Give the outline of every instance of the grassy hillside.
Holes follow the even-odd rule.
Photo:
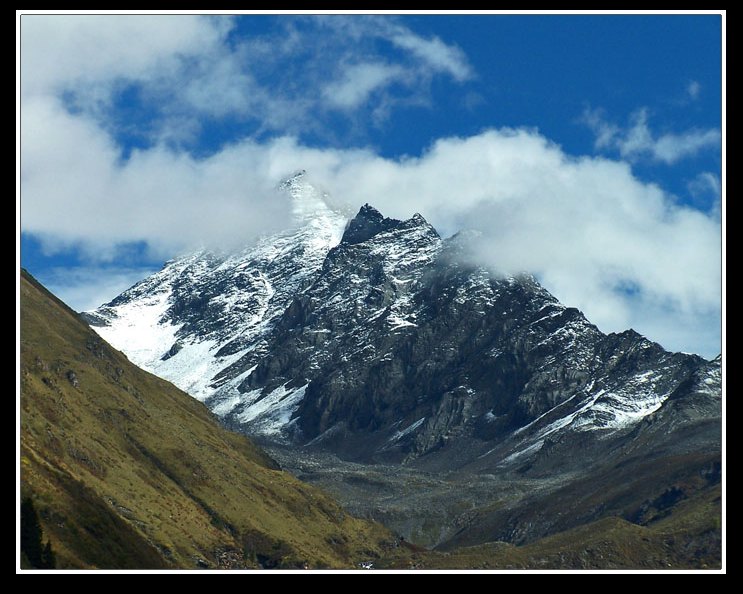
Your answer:
[[[718,454],[671,456],[641,464],[624,463],[552,493],[548,499],[534,499],[518,517],[502,513],[499,507],[479,509],[470,525],[442,551],[430,551],[396,539],[381,525],[353,518],[320,491],[279,470],[275,462],[243,436],[222,429],[205,407],[172,385],[132,365],[125,356],[108,345],[73,312],[24,272],[21,279],[21,495],[31,497],[46,539],[50,539],[59,568],[173,568],[312,567],[351,568],[369,560],[378,568],[719,568],[721,555],[721,495]],[[473,545],[501,532],[517,519],[519,527],[550,521],[551,534],[529,540],[521,546],[500,542]],[[583,525],[562,521],[572,510],[587,510]],[[588,512],[608,506],[615,516],[592,521]],[[658,498],[652,494],[666,484],[675,486]]]
[[[23,271],[21,282],[21,471],[22,495],[31,497],[40,517],[45,539],[49,537],[60,568],[353,567],[360,562],[379,558],[393,538],[381,525],[352,518],[322,492],[277,469],[275,463],[244,437],[221,428],[204,406],[170,384],[134,366],[123,354],[110,347],[73,312]]]

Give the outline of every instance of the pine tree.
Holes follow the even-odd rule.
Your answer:
[[[34,568],[40,567],[42,562],[42,531],[37,513],[30,497],[27,497],[22,500],[21,509],[21,551],[26,554],[27,559]]]
[[[52,549],[51,544],[48,539],[42,552],[41,559],[40,569],[54,569],[56,566],[56,558],[55,554]]]
[[[25,556],[30,566],[37,569],[54,569],[56,565],[56,557],[49,540],[47,540],[46,545],[42,546],[43,531],[40,524],[38,515],[30,497],[26,497],[22,500],[21,509],[21,551]]]

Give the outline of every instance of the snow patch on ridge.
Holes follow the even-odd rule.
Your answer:
[[[404,429],[396,432],[389,438],[388,442],[395,442],[414,431],[425,421],[426,417],[422,417]]]
[[[167,263],[161,271],[137,284],[111,303],[93,312],[108,325],[93,327],[103,338],[122,351],[137,365],[168,380],[201,401],[214,397],[215,412],[223,416],[237,407],[235,391],[241,380],[237,378],[215,385],[215,377],[223,370],[250,353],[261,348],[261,340],[294,299],[319,271],[329,250],[340,242],[348,218],[328,207],[323,194],[306,182],[303,174],[297,174],[280,186],[291,196],[295,226],[287,231],[260,239],[255,245],[235,254],[226,255],[203,250]],[[191,300],[204,301],[204,314],[217,318],[217,325],[185,329],[179,313],[171,308],[180,307],[178,299],[187,303]],[[178,346],[170,357],[162,358],[177,342]],[[228,353],[218,354],[226,345],[232,345]]]
[[[98,334],[117,349],[122,350],[133,363],[150,371],[152,363],[163,355],[175,341],[176,333],[180,326],[173,325],[162,320],[169,306],[169,292],[162,292],[122,305],[108,308],[111,313],[108,317],[109,326],[94,326]]]
[[[282,433],[290,423],[291,418],[304,396],[307,385],[301,387],[297,389],[287,389],[286,384],[261,397],[262,390],[254,390],[244,395],[245,404],[242,410],[237,416],[238,420],[245,423],[251,423],[252,427],[264,435],[276,436]]]

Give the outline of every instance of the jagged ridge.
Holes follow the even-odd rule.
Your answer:
[[[669,353],[632,331],[605,336],[576,309],[563,306],[531,276],[501,278],[468,260],[466,234],[443,240],[420,214],[404,221],[386,218],[367,203],[349,223],[327,206],[302,172],[281,184],[297,204],[297,227],[232,256],[201,252],[172,262],[88,317],[100,333],[142,366],[169,379],[203,401],[227,423],[254,434],[334,449],[346,456],[368,459],[410,459],[431,452],[458,463],[479,460],[501,465],[523,463],[562,433],[596,430],[604,434],[626,431],[657,409],[685,382],[707,364],[698,356]]]

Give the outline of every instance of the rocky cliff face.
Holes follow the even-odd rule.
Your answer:
[[[406,221],[388,219],[367,203],[349,222],[326,205],[321,195],[299,174],[281,184],[295,202],[296,228],[236,254],[197,253],[174,261],[86,317],[99,333],[138,364],[170,380],[205,403],[229,425],[270,440],[332,450],[345,458],[370,461],[416,461],[430,465],[515,466],[537,458],[567,436],[595,441],[628,434],[646,420],[674,407],[674,421],[719,414],[719,392],[709,388],[710,363],[694,355],[668,352],[633,331],[604,335],[576,309],[562,305],[531,276],[500,276],[473,263],[469,255],[470,237],[466,232],[444,240],[418,213]]]

